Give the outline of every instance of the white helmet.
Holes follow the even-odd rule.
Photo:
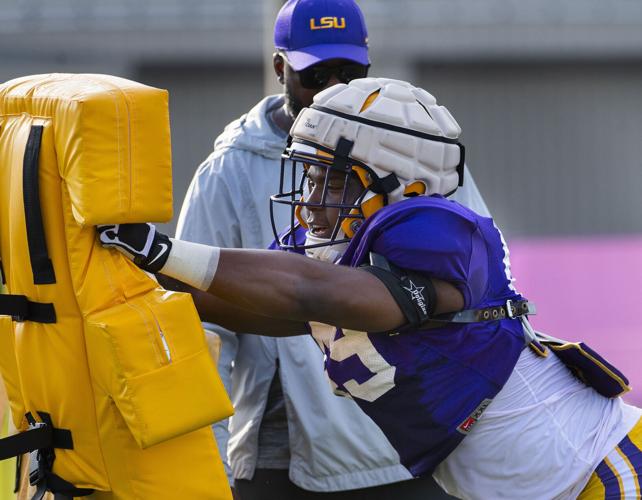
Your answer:
[[[382,78],[365,78],[330,87],[316,95],[311,106],[302,110],[290,131],[291,138],[282,158],[282,180],[289,162],[293,175],[297,174],[296,163],[311,164],[345,172],[346,176],[356,173],[364,188],[363,194],[356,200],[343,200],[336,208],[340,208],[340,214],[331,238],[321,241],[309,234],[305,244],[297,244],[294,237],[295,227],[276,239],[282,248],[317,248],[348,242],[363,221],[385,205],[400,201],[409,196],[439,194],[446,196],[453,193],[463,182],[464,148],[458,141],[461,129],[447,109],[439,105],[431,94],[404,81]],[[325,198],[319,203],[305,202],[304,183],[306,169],[303,169],[301,180],[288,190],[282,185],[279,193],[271,197],[272,203],[284,203],[290,205],[300,225],[306,227],[301,212],[308,206],[324,206]]]

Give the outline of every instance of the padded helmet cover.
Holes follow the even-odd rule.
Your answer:
[[[293,139],[292,149],[297,150],[297,141],[306,141],[334,150],[340,137],[354,142],[350,157],[368,165],[380,179],[392,173],[396,175],[401,185],[389,198],[389,203],[401,199],[405,187],[416,181],[421,181],[426,187],[426,194],[449,194],[455,191],[460,181],[460,170],[463,163],[463,148],[457,141],[461,133],[461,128],[446,108],[438,104],[433,96],[424,90],[404,81],[382,78],[362,78],[328,88],[315,96],[313,105],[300,113],[290,132]]]

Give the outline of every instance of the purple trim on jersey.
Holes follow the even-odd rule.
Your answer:
[[[622,439],[618,445],[623,454],[625,455],[637,473],[638,477],[642,477],[642,450],[632,442],[628,435]]]

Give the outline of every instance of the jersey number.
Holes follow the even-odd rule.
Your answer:
[[[395,385],[394,380],[396,368],[388,363],[375,348],[369,338],[367,333],[351,330],[343,330],[344,336],[334,341],[336,328],[318,323],[311,323],[312,334],[321,347],[327,347],[330,353],[329,357],[339,364],[339,370],[346,359],[357,356],[361,364],[374,374],[368,379],[360,383],[351,378],[343,384],[349,396],[372,402],[391,390]],[[329,379],[336,394],[346,395],[344,391],[338,389],[337,384]]]

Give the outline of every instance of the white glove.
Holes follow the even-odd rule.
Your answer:
[[[106,247],[114,248],[124,254],[139,267],[148,272],[157,273],[163,268],[170,254],[172,242],[165,234],[158,232],[153,224],[147,223],[134,223],[131,224],[101,225],[97,227],[101,244]]]

